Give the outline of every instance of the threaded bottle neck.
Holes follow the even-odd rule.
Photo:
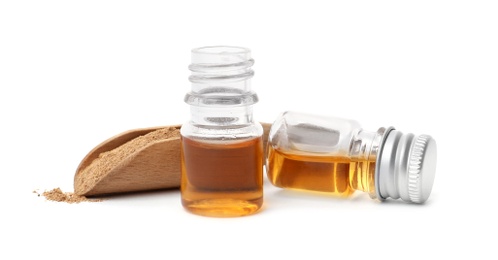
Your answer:
[[[254,63],[249,49],[241,47],[223,46],[210,46],[193,49],[191,54],[192,59],[189,68],[191,72],[189,79],[192,82],[191,91],[185,95],[185,102],[191,106],[191,122],[196,125],[211,127],[235,127],[253,123],[252,110],[252,105],[258,102],[258,97],[256,93],[252,91],[250,81],[254,73],[251,67]]]
[[[224,46],[212,46],[208,47],[203,47],[192,50],[192,63],[189,67],[191,74],[189,78],[192,84],[191,91],[185,97],[185,102],[194,106],[220,106],[224,107],[231,106],[242,106],[253,105],[258,101],[258,97],[251,89],[250,79],[253,77],[254,73],[251,67],[254,63],[249,49],[240,47]]]
[[[351,143],[350,154],[351,158],[350,173],[350,184],[352,188],[366,192],[370,195],[371,198],[377,198],[376,185],[376,162],[385,131],[385,128],[381,128],[376,132],[369,132],[361,129],[355,134]]]

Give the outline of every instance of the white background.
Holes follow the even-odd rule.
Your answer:
[[[498,7],[496,1],[214,1],[0,1],[0,201],[0,259],[188,259],[200,258],[227,259],[376,259],[471,258],[496,259],[497,209],[498,184],[496,123],[498,74]],[[113,197],[101,203],[66,204],[46,201],[31,192],[59,187],[72,192],[74,171],[85,154],[103,140],[128,129],[182,123],[189,119],[189,109],[182,99],[190,86],[188,79],[191,48],[218,44],[246,46],[252,49],[255,60],[253,86],[261,100],[254,109],[258,121],[271,122],[283,110],[293,110],[356,119],[368,130],[391,125],[402,131],[431,134],[438,142],[438,166],[432,195],[425,205],[420,206],[394,201],[379,203],[360,193],[350,200],[280,190],[265,183],[265,207],[259,214],[244,218],[222,219],[199,217],[183,211],[178,190]]]

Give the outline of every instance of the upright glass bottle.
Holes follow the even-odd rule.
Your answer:
[[[250,80],[254,73],[251,67],[254,63],[250,50],[246,48],[226,46],[213,46],[192,49],[192,63],[189,67],[192,73],[189,79],[192,84],[191,92],[187,93],[184,101],[191,106],[191,119],[181,127],[182,152],[181,150],[182,163],[181,192],[183,206],[192,213],[208,216],[223,217],[242,216],[252,214],[261,208],[263,201],[263,186],[262,182],[263,162],[262,126],[253,120],[252,107],[258,100],[256,93],[251,90]]]
[[[391,127],[387,128],[381,128],[376,132],[364,131],[356,121],[290,112],[284,112],[274,123],[270,131],[267,161],[267,173],[271,183],[278,187],[325,192],[340,196],[350,196],[356,190],[367,192],[371,198],[382,200],[387,198],[400,199],[407,202],[422,203],[428,199],[432,189],[436,166],[436,144],[433,138],[427,135],[421,135],[405,134]]]

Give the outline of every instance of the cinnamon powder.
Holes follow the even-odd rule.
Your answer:
[[[80,196],[75,194],[71,192],[64,192],[59,188],[55,188],[49,191],[45,191],[40,195],[42,195],[47,199],[45,200],[60,202],[64,202],[72,204],[73,203],[78,203],[86,201],[95,202],[99,202],[103,200],[97,199],[89,199],[84,196]],[[38,192],[34,191],[35,194],[36,192],[39,196],[40,194]]]

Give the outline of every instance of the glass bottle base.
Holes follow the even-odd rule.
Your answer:
[[[182,203],[185,209],[192,213],[199,215],[211,217],[237,217],[249,215],[256,213],[262,206],[263,202],[263,198],[262,197],[250,200],[232,199],[207,199],[191,201],[190,200],[182,199]]]

